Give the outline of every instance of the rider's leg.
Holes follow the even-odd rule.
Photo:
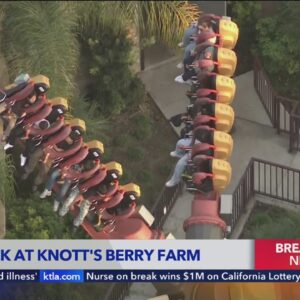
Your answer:
[[[91,203],[90,201],[85,199],[81,204],[79,213],[75,219],[74,218],[73,224],[75,227],[79,227],[83,222],[89,211],[90,205],[91,207]]]
[[[59,211],[59,215],[61,216],[65,216],[69,210],[70,207],[72,203],[73,203],[80,193],[80,192],[79,188],[75,187],[77,188],[72,189],[68,197],[65,199],[61,208]]]
[[[39,161],[43,156],[43,149],[40,147],[38,147],[30,156],[28,162],[24,168],[24,173],[22,177],[24,180],[28,178],[28,177],[34,170]]]
[[[46,184],[44,191],[41,193],[40,198],[44,198],[51,195],[52,192],[51,192],[54,186],[56,181],[59,177],[61,173],[60,169],[56,168],[58,169],[54,169],[51,173]]]
[[[183,156],[183,157],[179,159],[175,167],[174,172],[171,178],[166,184],[167,187],[172,187],[176,185],[181,181],[181,177],[184,172],[188,162],[190,156],[189,153],[188,153]]]
[[[59,204],[63,202],[64,198],[66,195],[70,187],[71,187],[72,181],[68,179],[66,179],[58,192],[54,201],[53,211],[54,210],[56,212],[58,210]]]

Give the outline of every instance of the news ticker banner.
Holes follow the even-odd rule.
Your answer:
[[[92,283],[129,282],[197,282],[199,283],[203,282],[268,282],[279,283],[283,282],[300,283],[300,271],[279,271],[281,270],[274,271],[238,270],[0,270],[0,282],[13,282],[17,283],[26,282],[55,283],[83,283],[88,282]]]
[[[198,269],[209,270],[213,269],[262,270],[300,270],[300,240],[179,240],[0,240],[0,269],[78,269],[135,270],[144,270],[155,269],[160,270],[183,269]]]

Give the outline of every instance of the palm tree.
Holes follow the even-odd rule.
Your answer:
[[[142,38],[143,37],[148,37],[153,36],[171,46],[176,44],[182,36],[185,28],[188,27],[192,20],[194,20],[198,17],[200,12],[197,5],[189,4],[188,1],[131,1],[125,2],[125,1],[120,4],[120,8],[125,10],[125,15],[127,15],[130,20],[132,20],[137,27]]]
[[[47,75],[50,79],[50,83],[52,87],[50,91],[50,96],[56,96],[58,95],[66,97],[71,96],[73,84],[73,76],[77,67],[79,52],[76,37],[73,31],[76,25],[76,15],[73,7],[66,2],[53,1],[34,2],[36,1],[20,1],[5,3],[2,7],[5,13],[3,25],[3,32],[2,51],[4,52],[9,68],[9,74],[12,79],[21,72],[27,72],[32,75],[41,73]]]
[[[184,28],[199,15],[198,7],[190,4],[186,1],[80,1],[76,2],[60,1],[18,1],[14,2],[7,2],[0,7],[0,12],[5,11],[5,16],[3,26],[3,32],[2,49],[7,60],[11,79],[21,72],[27,72],[31,74],[44,73],[51,79],[51,87],[50,96],[58,95],[67,97],[72,95],[74,74],[78,65],[79,48],[76,37],[76,32],[85,35],[100,30],[103,23],[109,23],[121,29],[125,26],[135,26],[138,30],[138,35],[140,39],[140,47],[143,48],[145,38],[154,36],[170,45],[174,45],[182,35]]]
[[[184,30],[192,21],[199,17],[200,12],[198,6],[193,4],[189,4],[188,1],[108,1],[106,2],[87,2],[83,3],[77,2],[79,14],[80,33],[84,34],[91,32],[96,32],[100,30],[104,22],[109,23],[121,29],[130,26],[136,28],[139,41],[140,50],[143,51],[147,38],[154,37],[170,46],[174,46],[182,37]]]
[[[191,21],[196,19],[200,13],[198,6],[194,4],[189,4],[188,1],[115,1],[95,2],[91,1],[83,2],[80,1],[76,3],[79,14],[81,28],[83,31],[85,27],[92,28],[97,31],[103,22],[110,22],[116,26],[122,27],[130,22],[136,26],[143,37],[154,36],[170,45],[174,45],[182,36],[184,29],[189,25]]]

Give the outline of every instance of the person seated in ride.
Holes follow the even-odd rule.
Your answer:
[[[115,162],[111,162],[107,164],[106,163],[105,168],[107,168],[106,175],[104,179],[100,184],[93,186],[83,193],[83,198],[96,197],[101,200],[106,199],[106,197],[111,195],[115,188],[118,183],[119,178],[122,176],[123,172],[122,167],[119,163]],[[64,201],[59,213],[60,216],[65,216],[68,212],[70,208],[74,201],[75,201],[82,191],[80,189],[79,185],[76,185],[71,191],[68,196]],[[84,206],[90,208],[90,203],[88,201]],[[86,215],[88,213],[88,209],[87,212],[81,212]]]
[[[193,83],[192,78],[194,77],[198,77],[203,73],[211,72],[215,70],[215,65],[213,64],[205,66],[198,65],[200,64],[198,63],[204,60],[210,61],[213,59],[214,51],[215,51],[214,47],[209,47],[200,52],[199,56],[193,56],[194,58],[189,61],[190,65],[187,64],[187,67],[182,75],[184,82],[187,82],[187,80],[190,80],[190,83]]]
[[[108,208],[107,211],[110,215],[114,216],[118,216],[121,215],[133,205],[137,205],[136,204],[140,196],[139,194],[138,194],[134,191],[128,191],[124,193],[122,201],[117,205],[111,208]]]
[[[43,135],[41,133],[52,126],[56,122],[60,120],[68,110],[68,105],[67,100],[63,101],[52,101],[51,103],[53,104],[51,113],[46,117],[40,121],[36,122],[30,126],[25,126],[24,131],[25,129],[25,135],[24,139],[26,140],[25,146],[25,150],[20,155],[20,163],[21,167],[24,167],[26,163],[28,157],[30,157],[31,153],[34,152],[35,148],[42,143],[43,139]],[[41,132],[39,136],[32,135],[33,130]]]
[[[51,149],[55,151],[58,156],[60,152],[62,153],[70,148],[81,139],[85,131],[85,124],[79,124],[75,123],[73,124],[71,119],[68,124],[65,124],[63,128],[60,129],[60,131],[44,138],[42,143],[37,147],[36,147],[34,152],[30,156],[28,162],[24,168],[24,172],[21,178],[22,180],[26,180],[28,177],[34,170],[39,161],[42,160],[39,170],[39,172],[34,181],[34,185],[35,187],[42,184],[51,167],[53,161],[49,159],[49,155],[44,153],[44,143],[50,140],[55,136],[59,135],[65,126],[71,126],[71,133],[62,141],[55,144],[51,146]]]
[[[183,61],[188,57],[189,57],[191,52],[194,48],[196,45],[196,41],[194,40],[194,36],[196,36],[200,29],[199,28],[200,26],[197,19],[197,21],[193,21],[190,26],[186,29],[185,29],[182,41],[177,45],[181,48],[184,48],[184,52]],[[181,69],[183,67],[183,63],[181,61],[178,65],[177,63],[177,68]]]
[[[7,141],[7,143],[3,149],[7,150],[14,147],[14,145],[16,138],[22,135],[23,131],[23,121],[25,120],[35,113],[35,111],[30,112],[30,107],[34,107],[33,103],[34,104],[41,103],[41,104],[46,103],[45,93],[46,93],[48,89],[48,85],[43,83],[35,83],[32,92],[28,96],[12,105],[8,105],[6,111],[1,115],[3,120],[7,121],[6,131],[2,139]]]
[[[194,103],[198,97],[197,95],[197,91],[200,89],[211,89],[215,88],[215,85],[213,83],[213,77],[210,72],[204,71],[200,73],[199,73],[191,78],[192,82],[191,86],[189,91],[186,92],[186,96],[189,98],[191,103]]]
[[[175,186],[179,184],[181,180],[182,176],[182,175],[185,171],[189,161],[191,158],[191,148],[193,144],[198,144],[202,142],[192,137],[192,130],[193,128],[188,127],[185,131],[186,134],[179,139],[176,145],[175,150],[175,151],[170,152],[170,156],[172,157],[179,158],[174,169],[174,171],[170,179],[166,182],[165,186],[170,188]]]
[[[7,93],[12,94],[12,90],[15,90],[16,93],[18,88],[19,89],[20,89],[26,86],[26,83],[28,83],[30,79],[30,77],[27,73],[23,73],[16,77],[17,78],[13,81],[15,82],[11,84],[10,85],[3,89],[2,94],[0,106],[0,114],[2,114],[8,107],[8,105],[5,100],[7,97]]]
[[[6,129],[2,135],[3,130],[0,130],[0,137],[2,141],[6,141],[11,134],[11,131],[14,129],[18,118],[20,122],[26,115],[26,108],[30,107],[34,103],[37,101],[38,97],[43,97],[48,90],[49,89],[49,85],[43,82],[34,83],[34,87],[31,93],[25,98],[12,104],[9,104],[4,101],[1,103],[0,114],[0,126],[2,129],[5,125]],[[22,74],[16,78],[15,83],[17,86],[26,83],[30,78],[28,74]],[[13,144],[7,143],[4,147],[5,151],[13,147]]]
[[[83,161],[80,162],[73,165],[71,165],[69,169],[59,168],[59,167],[55,169],[51,176],[55,178],[49,179],[55,181],[51,188],[51,183],[45,188],[51,191],[44,191],[45,194],[40,196],[41,198],[45,195],[49,195],[54,186],[56,180],[60,177],[60,182],[61,186],[56,195],[54,200],[53,211],[57,212],[59,205],[63,203],[64,199],[73,183],[73,188],[76,189],[78,185],[79,180],[85,180],[89,178],[89,176],[93,176],[100,164],[100,159],[101,161],[104,152],[103,147],[99,148],[89,148],[88,154]],[[93,172],[91,175],[89,171]],[[86,174],[86,177],[83,175]]]
[[[189,51],[188,55],[186,55],[183,61],[184,73],[180,75],[175,78],[175,82],[182,83],[190,83],[190,81],[189,81],[191,77],[196,75],[198,71],[194,69],[196,68],[193,64],[197,59],[199,55],[199,53],[195,51],[196,46],[197,46],[196,42],[194,42],[193,46]],[[206,32],[213,31],[213,30],[210,23],[205,21],[201,22],[202,21],[198,21],[200,22],[198,28],[199,28],[198,33],[199,34],[202,32]]]
[[[81,202],[79,212],[77,216],[73,222],[74,227],[79,227],[83,222],[85,218],[89,212],[92,205],[102,201],[108,201],[107,196],[112,197],[111,192],[115,190],[115,186],[119,184],[119,180],[123,173],[121,165],[118,169],[113,169],[108,171],[106,176],[104,180],[98,185],[93,187],[88,190],[82,195],[84,200]],[[92,200],[95,199],[97,200]]]

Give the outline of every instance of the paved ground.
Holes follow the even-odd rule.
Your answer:
[[[253,72],[249,72],[235,78],[237,86],[237,91],[235,99],[232,105],[234,107],[236,116],[235,123],[235,130],[233,134],[234,142],[234,150],[230,161],[233,169],[231,183],[228,187],[225,193],[231,194],[237,185],[251,157],[255,157],[289,166],[296,168],[300,168],[300,154],[288,154],[288,139],[286,135],[277,135],[275,130],[272,126],[266,113],[253,87]],[[173,57],[164,62],[155,65],[140,74],[140,76],[154,100],[165,115],[168,118],[177,113],[183,112],[186,106],[189,102],[187,97],[183,95],[188,88],[187,85],[175,83],[174,78],[181,72],[175,67],[180,58]],[[182,227],[184,220],[190,216],[191,212],[192,194],[185,192],[177,201],[166,222],[164,228],[164,232],[172,232],[177,239],[185,239],[185,234]],[[149,296],[154,295],[154,287],[150,284],[145,284],[141,286],[134,284],[131,289],[131,294],[128,300],[146,300]]]
[[[162,43],[158,43],[151,46],[145,48],[144,52],[145,60],[145,69],[146,69],[161,62],[163,62],[170,58],[174,56],[174,51],[163,44]]]
[[[233,169],[231,183],[225,192],[231,194],[237,185],[251,157],[255,157],[289,166],[296,168],[300,168],[300,154],[288,154],[288,143],[287,136],[283,135],[277,135],[275,131],[272,127],[267,115],[253,87],[253,73],[249,72],[235,78],[237,86],[237,92],[233,105],[236,114],[235,129],[233,136],[234,140],[234,150],[230,161]],[[140,74],[141,79],[142,79],[151,95],[167,118],[177,113],[183,112],[186,106],[189,102],[187,97],[184,94],[188,87],[187,85],[175,83],[173,78],[181,72],[175,67],[179,59],[175,57],[163,63],[157,65]],[[164,231],[172,232],[175,237],[185,239],[185,234],[182,228],[183,221],[190,216],[192,197],[189,193],[185,193],[177,201],[164,227]]]

